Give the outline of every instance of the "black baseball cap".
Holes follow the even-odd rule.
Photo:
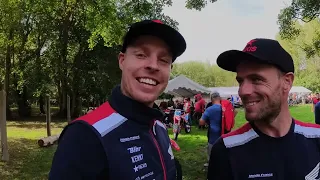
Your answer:
[[[142,20],[144,21],[137,22],[131,25],[130,29],[129,30],[124,37],[123,44],[121,52],[125,52],[128,46],[136,40],[139,36],[146,35],[150,35],[155,36],[163,40],[169,47],[173,56],[173,61],[178,57],[183,54],[186,49],[186,42],[183,36],[176,30],[168,25],[164,24],[162,21],[158,20]]]
[[[253,61],[264,64],[268,64],[276,66],[280,70],[285,73],[291,72],[294,73],[294,63],[292,58],[290,54],[282,48],[278,41],[269,39],[257,38],[256,39],[250,40],[242,51],[236,50],[231,50],[224,52],[218,56],[217,61],[218,66],[225,70],[235,72],[238,65],[244,60]]]

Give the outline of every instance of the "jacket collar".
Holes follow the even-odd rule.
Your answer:
[[[117,85],[112,91],[112,93],[109,102],[112,108],[118,112],[120,114],[125,117],[129,120],[132,120],[137,122],[141,124],[149,125],[154,122],[155,119],[161,119],[163,115],[163,113],[157,109],[151,108],[143,104],[124,95],[121,90],[120,85]]]

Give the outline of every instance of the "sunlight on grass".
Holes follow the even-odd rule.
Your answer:
[[[56,146],[45,148],[40,148],[37,143],[38,139],[47,136],[46,126],[46,122],[30,122],[8,121],[7,123],[8,141],[10,160],[8,163],[0,162],[0,180],[43,180],[48,179],[48,175],[51,165],[52,158],[54,153],[56,149]],[[51,134],[53,135],[61,133],[62,129],[68,123],[56,122],[51,122]]]
[[[10,159],[9,163],[0,162],[0,180],[21,180],[43,180],[47,179],[50,168],[53,155],[56,149],[56,145],[46,148],[39,148],[37,142],[38,139],[46,136],[46,122],[26,122],[10,121],[7,123],[8,127],[8,135]],[[207,159],[207,151],[206,153],[207,141],[206,130],[199,130],[193,126],[190,134],[185,134],[184,130],[179,136],[177,142],[182,150],[178,151],[174,151],[175,156],[179,159],[183,169],[183,180],[202,180],[206,179],[206,172],[203,166]],[[291,114],[295,118],[305,122],[314,122],[314,116],[311,110],[311,105],[305,105],[301,106],[290,107]],[[52,135],[59,134],[63,128],[68,123],[52,122],[51,127]],[[236,118],[236,128],[246,123],[243,110],[239,108],[239,112]],[[169,135],[172,139],[172,129],[168,129]]]
[[[42,137],[46,137],[47,136],[46,123],[40,122],[13,122],[9,121],[7,124],[8,132],[8,137],[11,138],[20,138],[33,139],[37,139],[37,140]],[[59,122],[60,123],[53,122],[55,123],[51,123],[51,135],[59,134],[63,128],[67,123],[63,123]]]

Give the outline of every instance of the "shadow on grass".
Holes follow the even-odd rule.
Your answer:
[[[48,179],[48,175],[51,165],[53,155],[56,149],[56,146],[52,146],[47,148],[39,148],[36,140],[24,139],[9,139],[8,143],[9,147],[10,161],[6,163],[4,162],[0,162],[0,179],[3,180],[24,179],[29,180],[41,180]]]
[[[37,116],[26,117],[22,118],[24,117],[16,117],[12,119],[7,120],[9,121],[15,121],[30,122],[46,122],[46,116],[44,115],[35,115]],[[51,122],[67,122],[67,119],[62,118],[54,116],[51,117]]]
[[[30,122],[20,121],[8,121],[7,126],[8,127],[24,128],[31,129],[41,129],[46,128],[46,123],[44,122],[40,122],[34,121]],[[63,128],[68,124],[65,122],[52,122],[51,124],[51,128]]]

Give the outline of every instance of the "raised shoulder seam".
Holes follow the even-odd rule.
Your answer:
[[[241,127],[236,130],[229,133],[223,135],[222,138],[223,141],[226,148],[232,148],[238,146],[243,145],[260,136],[254,131],[254,130],[248,122]]]

